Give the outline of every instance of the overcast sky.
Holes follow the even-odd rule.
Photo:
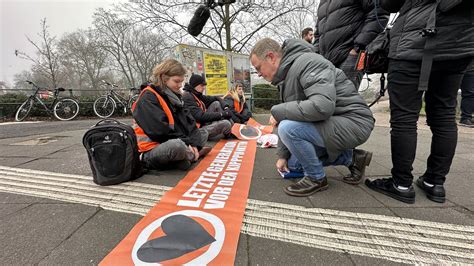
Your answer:
[[[14,74],[29,69],[30,65],[28,61],[20,59],[14,55],[14,51],[17,49],[33,55],[35,50],[25,37],[26,35],[35,41],[39,40],[37,33],[41,31],[40,22],[41,18],[46,18],[51,34],[58,37],[67,32],[72,32],[79,28],[85,29],[91,26],[93,13],[96,8],[102,7],[106,8],[120,1],[114,0],[7,0],[0,0],[0,23],[1,27],[0,36],[0,79],[12,83]]]

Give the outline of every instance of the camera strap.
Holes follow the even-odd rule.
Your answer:
[[[441,0],[436,0],[436,4],[433,4],[433,8],[428,19],[426,27],[419,33],[426,39],[422,60],[422,63],[420,73],[419,83],[418,90],[421,91],[427,91],[433,61],[434,53],[434,48],[436,47],[435,38],[437,32],[436,25],[436,18],[437,8]]]

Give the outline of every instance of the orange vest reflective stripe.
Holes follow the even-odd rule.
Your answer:
[[[134,118],[133,121],[132,127],[134,130],[137,138],[138,148],[139,152],[143,153],[152,149],[159,145],[159,143],[152,140],[148,137],[140,126],[136,122]],[[138,98],[134,103],[132,107],[132,112],[134,111],[136,104],[141,98],[143,94],[147,91],[151,92],[156,96],[166,115],[168,119],[169,124],[172,128],[174,125],[174,118],[170,109],[168,105],[161,95],[160,95],[154,90],[149,86],[142,90]]]
[[[195,99],[198,105],[203,111],[203,112],[207,112],[205,111],[207,110],[205,104],[195,95],[191,92],[189,92]],[[201,125],[200,123],[196,121],[196,125],[198,129],[199,127],[200,129]]]

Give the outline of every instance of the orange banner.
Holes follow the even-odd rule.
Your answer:
[[[226,140],[221,140],[205,158],[179,182],[177,186],[165,194],[160,201],[103,260],[99,265],[155,265],[160,264],[175,265],[179,264],[210,265],[230,265],[234,263],[244,213],[246,205],[253,170],[256,148],[256,141]]]
[[[274,131],[272,126],[264,126],[262,125],[252,118],[251,117],[247,123],[248,124],[244,124],[234,123],[234,124],[231,131],[233,135],[242,140],[256,140],[261,136],[266,134],[270,134]]]

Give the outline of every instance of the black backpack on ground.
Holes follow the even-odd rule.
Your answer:
[[[93,181],[97,184],[102,186],[117,184],[138,178],[145,172],[140,162],[136,136],[134,131],[131,126],[125,124],[113,119],[105,119],[100,121],[86,132],[83,137],[83,144],[86,149],[93,175]]]

